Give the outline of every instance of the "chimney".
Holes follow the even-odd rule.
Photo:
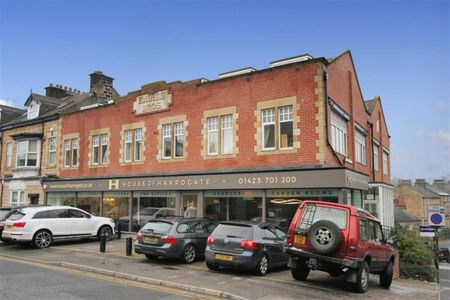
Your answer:
[[[397,185],[398,183],[398,186],[406,185],[411,186],[411,180],[407,179],[409,180],[405,179],[399,179]]]
[[[49,83],[51,84],[45,88],[46,92],[45,95],[48,97],[57,98],[61,98],[71,95],[67,93],[67,90],[62,89],[62,85]]]
[[[113,82],[114,78],[107,76],[100,71],[96,71],[89,75],[90,77],[90,92],[95,94],[98,99],[106,101],[112,100],[113,96]]]
[[[433,183],[433,186],[440,187],[442,188],[443,186],[444,188],[445,182],[443,179],[435,179]]]
[[[415,186],[417,187],[421,187],[425,188],[427,184],[427,183],[425,179],[416,179],[415,182]]]

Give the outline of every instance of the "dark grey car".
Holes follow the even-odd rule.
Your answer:
[[[140,230],[136,235],[135,252],[141,254],[145,254],[147,258],[152,259],[160,257],[181,259],[185,263],[191,263],[197,258],[204,256],[207,238],[218,224],[208,219],[174,217],[176,218],[168,218],[151,220],[144,226]]]
[[[252,224],[240,222],[221,222],[208,239],[205,254],[206,264],[209,269],[216,270],[220,267],[227,267],[253,271],[258,275],[265,275],[270,268],[277,266],[287,266],[289,256],[283,252],[283,242],[286,234],[279,228],[271,224]]]

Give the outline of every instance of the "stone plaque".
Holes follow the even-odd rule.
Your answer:
[[[153,94],[148,94],[142,95],[137,97],[135,102],[133,102],[133,110],[137,116],[138,115],[152,113],[169,109],[169,107],[172,103],[171,95],[168,90],[164,90]]]

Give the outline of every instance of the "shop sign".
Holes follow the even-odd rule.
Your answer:
[[[167,89],[153,94],[148,94],[142,95],[137,97],[135,102],[133,102],[133,110],[135,113],[135,115],[139,115],[144,114],[153,113],[169,109],[169,107],[172,103],[172,96]]]
[[[338,195],[338,190],[336,189],[300,189],[296,190],[268,190],[266,195],[269,197],[337,197]]]
[[[164,191],[150,191],[148,192],[134,192],[133,195],[135,197],[176,197],[176,192]]]
[[[229,198],[240,197],[263,197],[264,193],[263,191],[228,191],[224,190],[222,191],[208,191],[204,192],[204,197],[225,197]]]

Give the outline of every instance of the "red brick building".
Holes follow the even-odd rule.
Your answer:
[[[269,68],[261,70],[247,68],[220,74],[217,80],[198,79],[186,82],[156,82],[144,85],[138,90],[104,103],[80,107],[65,111],[61,118],[58,179],[49,179],[45,181],[47,203],[74,205],[92,212],[121,220],[125,229],[134,229],[128,223],[128,217],[133,215],[133,222],[139,222],[140,214],[151,214],[161,207],[170,207],[176,215],[204,216],[221,220],[235,219],[273,221],[285,226],[289,223],[297,204],[303,199],[315,199],[353,204],[362,207],[366,203],[389,226],[393,226],[393,203],[390,177],[389,136],[379,97],[369,101],[363,99],[350,52],[348,51],[331,60],[303,55],[272,62]],[[112,83],[112,79],[102,73],[99,80]]]

